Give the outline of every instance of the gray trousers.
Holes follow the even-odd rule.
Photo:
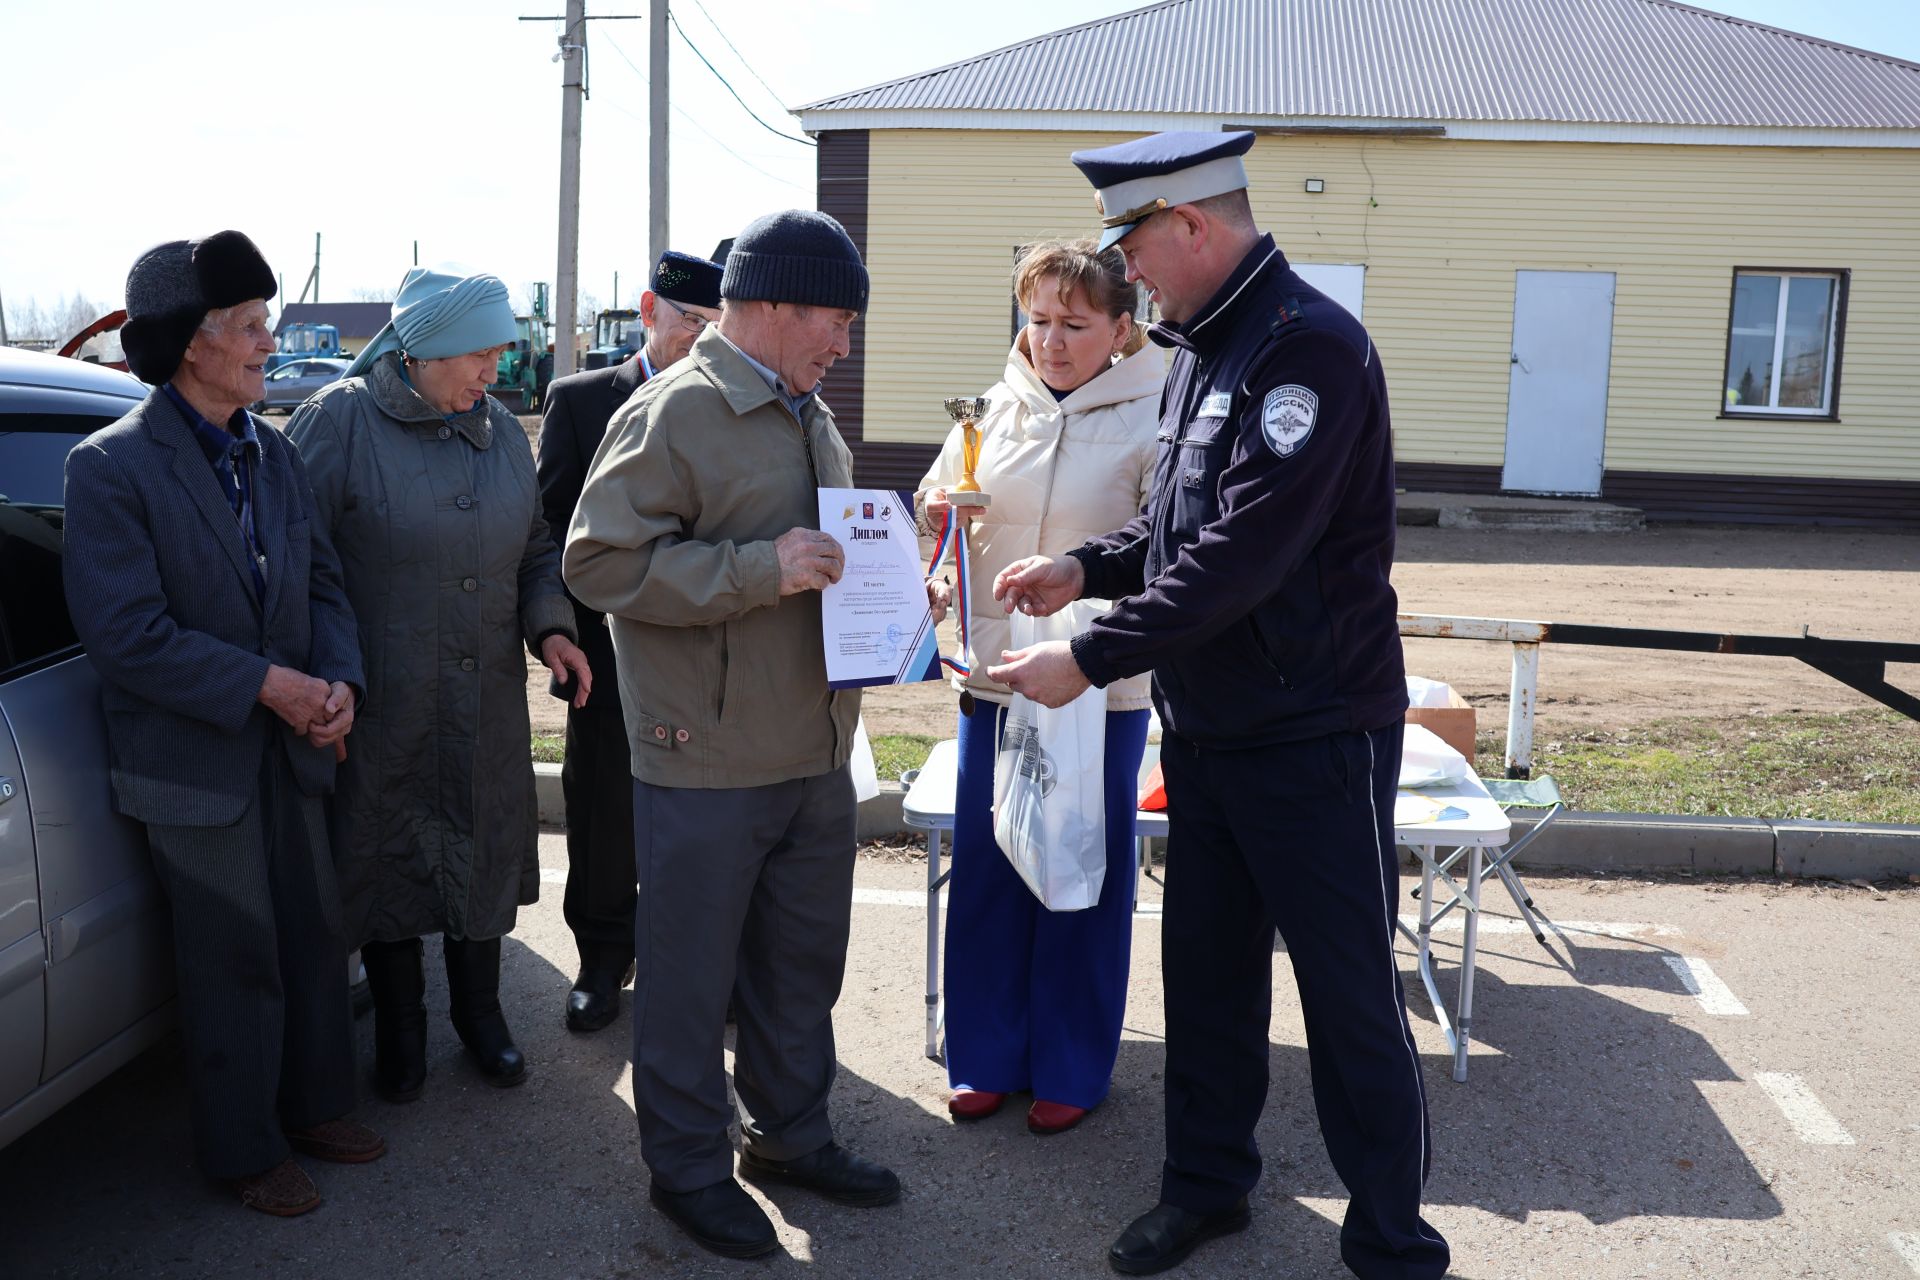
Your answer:
[[[725,1017],[730,993],[736,1008],[734,1088],[746,1145],[780,1161],[810,1154],[832,1140],[826,1104],[837,1067],[830,1013],[841,989],[848,938],[855,849],[855,797],[848,770],[844,767],[827,774],[754,788],[702,789],[661,787],[635,781],[633,789],[637,886],[633,1085],[643,1158],[664,1190],[690,1192],[733,1177],[724,1058]]]
[[[266,749],[255,799],[238,822],[226,827],[148,825],[150,851],[172,915],[178,988],[195,1149],[203,1173],[216,1178],[241,1177],[273,1167],[290,1154],[282,1128],[304,1128],[341,1116],[355,1105],[352,1032],[339,901],[321,802],[299,792],[277,734]]]

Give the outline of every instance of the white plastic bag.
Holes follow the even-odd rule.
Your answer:
[[[1472,767],[1459,752],[1425,727],[1417,724],[1406,724],[1404,731],[1398,785],[1403,788],[1437,787],[1462,782],[1472,776]]]
[[[857,804],[875,798],[881,793],[875,760],[862,716],[857,720],[849,762],[849,767],[856,794]]]
[[[1043,906],[1052,911],[1080,911],[1098,903],[1106,867],[1104,753],[1106,702],[1104,690],[1091,688],[1065,707],[1050,710],[1016,693],[1008,710],[995,765],[995,837],[1005,856]],[[1016,613],[1009,619],[1013,649],[1048,640],[1068,640],[1093,616],[1084,605],[1075,605],[1047,619]]]

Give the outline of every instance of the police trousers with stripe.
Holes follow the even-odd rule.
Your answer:
[[[1239,750],[1208,749],[1169,733],[1161,747],[1170,821],[1163,931],[1163,975],[1167,1025],[1166,1144],[1161,1200],[1200,1213],[1224,1212],[1251,1191],[1262,1169],[1254,1132],[1266,1100],[1275,929],[1285,942],[1303,1012],[1314,1101],[1326,1149],[1351,1198],[1341,1231],[1341,1255],[1353,1273],[1371,1280],[1440,1280],[1450,1260],[1447,1244],[1419,1213],[1430,1160],[1429,1127],[1422,1074],[1408,1022],[1394,949],[1398,880],[1392,825],[1402,726]]]

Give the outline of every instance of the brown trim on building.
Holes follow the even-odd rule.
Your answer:
[[[1649,522],[1811,525],[1920,530],[1920,482],[1812,477],[1779,477],[1701,473],[1669,473],[1608,470],[1603,475],[1602,493],[1597,500],[1641,509]],[[1403,490],[1488,495],[1500,493],[1500,467],[1399,461],[1396,465],[1398,483]]]
[[[869,133],[864,130],[828,130],[818,134],[816,183],[818,209],[840,222],[865,260],[868,251]],[[838,430],[852,451],[855,484],[875,488],[880,484],[863,471],[864,454],[865,318],[852,327],[848,356],[836,362],[824,381],[823,398],[832,410]]]

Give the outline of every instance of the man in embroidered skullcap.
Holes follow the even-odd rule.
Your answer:
[[[265,362],[275,346],[267,312],[276,277],[247,236],[227,230],[201,240],[165,242],[141,255],[128,276],[123,344],[132,372],[156,388],[138,408],[75,447],[66,463],[64,570],[69,613],[103,684],[114,808],[146,826],[153,860],[171,915],[195,1154],[203,1174],[229,1182],[243,1204],[278,1217],[305,1213],[321,1201],[314,1183],[289,1152],[350,1164],[378,1158],[386,1144],[368,1128],[342,1118],[356,1103],[340,904],[321,806],[348,741],[366,683],[355,624],[334,550],[319,522],[299,452],[243,408],[262,397]]]
[[[415,267],[402,280],[389,325],[337,381],[297,408],[287,429],[308,464],[319,527],[338,547],[366,649],[370,697],[330,815],[349,940],[360,949],[375,1004],[375,1088],[391,1102],[416,1100],[427,1086],[423,935],[441,934],[451,1022],[480,1078],[491,1086],[517,1086],[529,1072],[500,1003],[502,940],[539,893],[538,832],[525,684],[528,651],[585,700],[593,683],[559,575],[559,556],[539,509],[532,453],[516,417],[485,392],[517,327],[505,284],[492,275],[459,276]]]
[[[1108,1255],[1115,1270],[1142,1275],[1172,1267],[1204,1240],[1244,1228],[1261,1164],[1253,1133],[1265,1103],[1273,932],[1284,936],[1305,1016],[1315,1102],[1328,1152],[1351,1197],[1340,1237],[1343,1261],[1369,1280],[1439,1280],[1448,1267],[1448,1245],[1419,1213],[1430,1153],[1423,1078],[1405,1012],[1394,948],[1398,878],[1392,821],[1406,693],[1391,571],[1395,526],[1394,471],[1386,386],[1378,353],[1358,320],[1300,278],[1251,215],[1244,161],[1253,133],[1161,134],[1071,157],[1098,192],[1106,244],[1116,244],[1163,317],[1148,336],[1174,353],[1162,407],[1161,439],[1171,442],[1142,517],[1059,558],[1021,561],[999,574],[994,593],[1011,608],[1044,615],[1083,595],[1114,599],[1114,607],[1072,640],[1012,652],[989,675],[1050,706],[1139,672],[1152,671],[1175,863],[1162,924],[1166,1018],[1166,1153],[1157,1206],[1123,1231]]]
[[[878,1207],[899,1197],[895,1174],[835,1143],[827,1106],[836,1069],[832,1017],[845,968],[855,852],[855,796],[848,767],[860,693],[827,686],[819,591],[841,577],[843,550],[818,527],[818,489],[851,484],[851,457],[819,392],[830,367],[849,353],[851,328],[868,305],[869,275],[850,236],[829,216],[792,209],[755,220],[734,240],[721,285],[721,320],[701,334],[688,357],[648,380],[616,414],[589,470],[568,539],[563,568],[574,596],[609,617],[628,728],[636,877],[633,1093],[652,1203],[701,1245],[726,1256],[751,1257],[779,1247],[770,1219],[737,1182],[729,1122],[737,1109],[744,1145],[738,1173],[752,1180],[792,1183],[842,1204]],[[730,1108],[723,1047],[729,995],[738,1013]]]
[[[580,967],[565,1004],[566,1025],[578,1032],[598,1031],[618,1017],[620,991],[633,972],[635,890],[631,788],[626,727],[619,698],[612,641],[603,615],[573,600],[578,631],[594,673],[595,691],[583,706],[568,706],[562,787],[567,819],[568,872],[563,913],[576,941]],[[719,318],[721,267],[712,261],[668,249],[659,259],[639,306],[646,343],[633,358],[607,368],[578,373],[554,382],[546,399],[537,452],[542,507],[557,548],[562,550],[588,468],[612,417],[642,383],[684,357],[709,323]],[[572,691],[556,685],[554,693],[567,697]]]

